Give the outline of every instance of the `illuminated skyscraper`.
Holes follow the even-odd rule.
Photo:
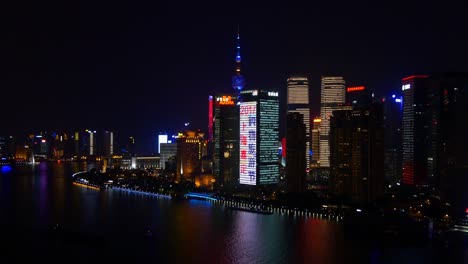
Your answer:
[[[213,124],[213,174],[216,181],[216,186],[226,189],[232,189],[237,185],[239,173],[239,108],[237,104],[237,95],[219,95],[214,97]]]
[[[311,139],[312,151],[312,158],[311,156],[312,161],[311,163],[313,167],[319,167],[320,165],[320,133],[321,119],[316,117],[313,121],[312,135]]]
[[[241,91],[240,96],[241,96],[240,109],[240,146],[239,177],[240,184],[251,185],[256,185],[275,184],[279,182],[278,142],[279,140],[279,105],[278,92],[258,90],[250,90],[248,91]]]
[[[402,146],[403,153],[402,158],[403,171],[402,172],[402,180],[404,184],[413,185],[423,185],[428,183],[428,176],[432,176],[435,154],[433,150],[435,146],[432,131],[433,126],[432,119],[433,108],[436,107],[431,101],[432,94],[428,76],[422,75],[414,75],[402,79],[403,103],[403,109],[402,132],[403,137]]]
[[[306,148],[305,152],[306,164],[306,168],[310,168],[310,128],[311,130],[310,121],[309,91],[308,79],[304,76],[292,76],[287,79],[287,110],[288,114],[293,112],[299,113],[303,115],[303,121],[306,128]]]
[[[330,167],[330,154],[329,143],[330,121],[333,111],[337,110],[341,110],[345,109],[342,107],[345,102],[345,82],[343,77],[326,77],[322,76],[321,81],[321,117],[320,140],[320,166],[326,168]]]

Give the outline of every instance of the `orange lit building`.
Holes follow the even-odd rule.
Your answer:
[[[205,151],[206,145],[204,138],[204,134],[199,131],[186,131],[178,134],[177,143],[177,181],[188,180],[193,180],[195,176],[202,173],[202,156]]]

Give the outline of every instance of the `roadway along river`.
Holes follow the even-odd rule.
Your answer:
[[[144,260],[161,263],[399,263],[463,263],[467,255],[467,239],[459,239],[455,245],[446,247],[429,244],[414,246],[387,245],[344,235],[341,223],[311,218],[273,214],[265,215],[233,210],[204,201],[175,201],[114,190],[99,191],[73,185],[71,175],[75,172],[89,169],[89,165],[73,163],[44,163],[34,165],[3,166],[0,171],[0,222],[2,229],[2,255],[15,262],[29,259],[40,260],[61,260],[65,263],[77,261],[90,262],[94,260],[126,260],[140,262]]]

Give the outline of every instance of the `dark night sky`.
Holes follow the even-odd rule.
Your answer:
[[[81,128],[112,129],[124,135],[134,134],[143,138],[162,130],[174,131],[182,127],[184,122],[190,122],[193,128],[207,128],[207,96],[212,92],[231,92],[230,80],[234,69],[234,37],[240,24],[244,74],[247,80],[247,88],[273,89],[285,96],[286,78],[289,74],[304,73],[311,77],[312,111],[319,111],[320,75],[343,75],[349,85],[366,85],[379,93],[400,88],[400,79],[406,75],[442,71],[468,71],[468,18],[465,5],[445,1],[432,5],[427,1],[416,3],[360,3],[353,1],[342,3],[330,1],[305,5],[279,4],[255,5],[223,1],[203,5],[201,1],[141,4],[134,1],[124,4],[118,1],[103,4],[64,1],[50,4],[41,1],[30,5],[20,3],[2,8],[2,27],[0,49],[0,74],[2,120],[0,134],[19,133],[41,129]]]

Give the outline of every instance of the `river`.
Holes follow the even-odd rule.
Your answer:
[[[54,260],[85,263],[111,260],[139,262],[148,261],[156,263],[369,263],[463,263],[468,260],[468,239],[460,234],[447,245],[441,246],[428,243],[421,245],[384,245],[356,237],[345,237],[341,222],[323,220],[317,218],[274,214],[266,215],[240,211],[231,211],[222,206],[205,201],[194,200],[176,201],[117,190],[100,191],[74,185],[71,178],[72,173],[89,169],[92,164],[42,162],[34,165],[2,166],[0,172],[0,224],[2,228],[2,256],[15,262],[26,260]],[[53,229],[58,223],[58,230]]]

